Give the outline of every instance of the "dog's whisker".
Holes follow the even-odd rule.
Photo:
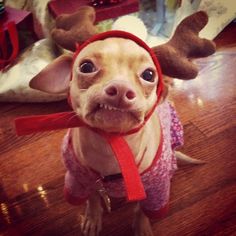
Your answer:
[[[77,117],[77,114],[76,113],[68,119],[66,124],[68,125],[73,119]]]

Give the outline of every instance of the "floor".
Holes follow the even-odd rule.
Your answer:
[[[170,99],[175,106],[183,123],[185,132],[185,144],[182,150],[193,157],[206,161],[205,165],[181,165],[173,178],[170,203],[170,210],[167,217],[153,224],[154,235],[165,236],[185,235],[190,236],[208,236],[212,235],[223,236],[236,235],[236,100],[236,23],[233,23],[220,34],[216,40],[218,51],[210,58],[197,60],[201,70],[197,79],[190,81],[176,81],[171,91]],[[64,134],[65,130],[19,137],[15,136],[13,121],[18,116],[34,114],[44,114],[63,111],[67,109],[67,105],[65,101],[47,104],[32,104],[0,103],[0,236],[9,236],[38,235],[50,236],[55,235],[75,235],[80,236],[80,218],[83,213],[84,207],[74,207],[66,203],[63,197],[63,184],[65,170],[60,160],[60,144]],[[113,212],[104,216],[104,226],[101,236],[133,236],[132,229],[133,204],[125,204],[122,199],[112,201]]]

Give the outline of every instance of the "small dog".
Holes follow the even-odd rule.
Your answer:
[[[131,40],[120,38],[108,38],[102,41],[96,41],[90,44],[80,52],[73,62],[73,74],[70,84],[70,96],[72,107],[76,114],[92,127],[95,127],[109,133],[125,133],[142,124],[149,112],[155,104],[157,99],[156,88],[159,81],[157,69],[149,53]],[[117,176],[121,171],[113,152],[105,139],[88,128],[72,128],[68,133],[63,144],[63,159],[67,170],[65,184],[65,197],[71,204],[79,204],[88,198],[85,223],[82,230],[87,235],[97,235],[101,228],[101,221],[103,209],[101,205],[101,198],[97,190],[98,179],[110,196],[123,197],[122,178],[103,182],[110,177]],[[173,109],[166,101],[158,106],[158,112],[152,115],[144,127],[139,131],[125,138],[134,155],[136,164],[146,187],[147,199],[140,202],[136,212],[135,227],[138,236],[148,231],[151,236],[151,227],[147,216],[154,217],[159,215],[159,211],[166,211],[169,193],[170,178],[175,168],[175,161],[171,147],[179,145],[182,141],[182,129]],[[31,87],[38,88],[39,76],[31,81]],[[176,133],[172,139],[170,130]],[[57,74],[58,84],[61,78]],[[158,190],[158,197],[154,196]],[[162,155],[164,149],[168,150]],[[54,67],[52,71],[58,71]],[[130,52],[127,54],[127,47]],[[156,153],[161,149],[161,153]],[[49,86],[44,83],[42,85]]]
[[[63,158],[67,171],[65,178],[65,197],[72,204],[80,204],[87,201],[85,219],[82,225],[82,230],[85,235],[98,235],[101,230],[103,209],[101,202],[101,196],[109,206],[107,195],[115,197],[122,197],[126,195],[120,166],[111,146],[103,136],[97,130],[110,134],[125,134],[132,130],[137,129],[131,134],[123,136],[131,151],[146,192],[146,199],[138,201],[134,222],[135,235],[139,236],[144,235],[151,236],[153,235],[149,218],[158,218],[167,212],[168,207],[170,180],[176,168],[176,156],[189,159],[186,155],[179,152],[175,152],[175,148],[183,144],[183,130],[173,107],[168,103],[160,89],[162,85],[161,72],[152,54],[139,40],[127,33],[121,32],[115,33],[111,31],[104,37],[98,36],[89,41],[73,55],[64,55],[58,58],[35,77],[30,83],[31,88],[51,93],[58,93],[69,92],[70,103],[76,115],[82,119],[88,126],[75,128],[69,130],[63,142]],[[211,49],[204,55],[213,53],[215,46],[204,41]],[[195,73],[195,67],[191,66],[190,70],[194,72],[190,76]],[[156,52],[163,52],[162,48],[156,48]],[[162,65],[161,56],[158,58]],[[173,47],[173,43],[167,46]]]

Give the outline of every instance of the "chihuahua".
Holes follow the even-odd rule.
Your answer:
[[[158,70],[149,52],[130,39],[110,37],[103,40],[94,41],[81,50],[73,60],[69,55],[61,58],[50,68],[36,76],[30,83],[30,87],[50,92],[57,89],[64,91],[69,90],[71,105],[77,116],[90,126],[109,133],[125,133],[141,125],[158,100],[156,90],[161,81],[158,75]],[[150,117],[143,127],[136,132],[124,137],[132,152],[146,192],[147,198],[137,203],[136,216],[134,222],[136,235],[152,235],[149,218],[158,218],[167,211],[171,178],[176,168],[176,162],[173,149],[182,144],[183,134],[182,127],[173,108],[167,101],[159,101],[157,109]],[[83,234],[88,235],[98,235],[101,229],[103,210],[100,193],[103,188],[107,195],[115,197],[125,197],[125,192],[120,167],[109,144],[101,135],[86,127],[71,128],[63,141],[63,158],[67,171],[65,179],[65,198],[72,204],[80,204],[87,200],[86,216],[82,226]],[[53,75],[49,73],[56,73],[58,67],[69,68],[73,63],[71,79],[63,73]],[[45,78],[56,78],[55,83],[46,83]]]
[[[198,162],[179,152],[174,152],[183,142],[183,129],[174,109],[165,98],[166,94],[163,90],[162,73],[150,49],[129,33],[115,31],[111,31],[105,34],[96,36],[86,43],[73,55],[64,55],[58,58],[37,75],[30,83],[31,88],[51,93],[68,93],[71,106],[74,112],[87,125],[69,129],[63,141],[62,153],[64,163],[67,170],[65,178],[65,186],[64,190],[66,201],[76,205],[87,202],[85,216],[82,225],[82,232],[86,235],[93,236],[98,235],[102,228],[102,217],[103,213],[102,198],[109,208],[109,196],[116,197],[126,197],[126,187],[124,183],[124,174],[121,170],[121,166],[110,144],[101,132],[111,135],[122,135],[131,152],[145,191],[146,197],[137,202],[137,206],[135,211],[134,228],[136,236],[153,236],[150,219],[156,219],[167,213],[170,189],[170,181],[176,168],[176,157],[189,160],[194,163]],[[213,53],[215,46],[204,41],[212,49],[205,54],[200,56]],[[161,52],[161,48],[155,48],[156,51]],[[195,67],[191,66],[190,70],[195,70]],[[190,18],[189,22],[193,22]]]

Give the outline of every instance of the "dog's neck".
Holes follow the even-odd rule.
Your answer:
[[[87,128],[84,127],[80,128],[72,128],[72,140],[74,151],[77,157],[81,163],[95,170],[104,176],[120,173],[120,169],[117,161],[112,151],[110,146],[107,142],[102,136],[91,130]],[[160,139],[160,123],[156,113],[154,113],[144,127],[137,132],[133,134],[125,136],[124,137],[130,148],[131,149],[140,172],[141,172],[148,168],[151,164],[154,158],[159,145]]]

